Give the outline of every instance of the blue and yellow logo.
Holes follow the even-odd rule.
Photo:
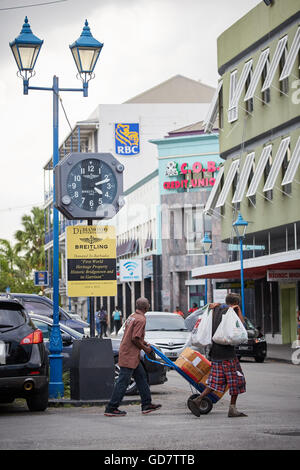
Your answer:
[[[139,137],[139,123],[116,123],[115,126],[115,133],[116,153],[119,155],[129,156],[132,155],[136,155],[140,152]]]

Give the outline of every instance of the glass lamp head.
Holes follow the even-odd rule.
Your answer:
[[[241,214],[239,212],[236,220],[233,224],[233,227],[238,238],[244,238],[247,229],[248,223],[248,222],[244,220]]]
[[[19,36],[13,41],[9,44],[11,48],[14,57],[20,72],[33,72],[34,67],[41,48],[43,43],[43,41],[33,34],[29,25],[27,16],[26,15],[22,29]]]
[[[92,74],[98,59],[104,43],[102,43],[93,38],[87,20],[86,20],[80,37],[73,44],[69,46],[71,50],[76,66],[78,70],[79,74],[87,73]]]

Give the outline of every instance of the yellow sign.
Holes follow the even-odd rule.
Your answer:
[[[67,283],[67,295],[70,297],[77,297],[82,296],[86,297],[113,296],[117,295],[116,264],[116,240],[115,227],[111,226],[100,226],[76,225],[67,227],[66,236]]]

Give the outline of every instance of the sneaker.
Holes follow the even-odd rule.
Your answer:
[[[118,409],[110,410],[106,409],[104,415],[110,417],[119,416],[117,417],[126,416],[126,411],[122,411]]]
[[[187,405],[189,409],[196,417],[200,417],[201,415],[200,408],[198,404],[192,399],[189,398],[187,404]]]
[[[162,405],[160,404],[151,404],[144,406],[142,409],[142,414],[147,414],[157,410],[160,409]]]

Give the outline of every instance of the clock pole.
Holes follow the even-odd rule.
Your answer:
[[[94,303],[94,299],[93,297],[89,297],[88,299],[89,303],[90,319],[90,337],[94,338],[95,336],[95,318]],[[88,226],[91,226],[93,222],[90,218],[86,221],[88,222]]]

